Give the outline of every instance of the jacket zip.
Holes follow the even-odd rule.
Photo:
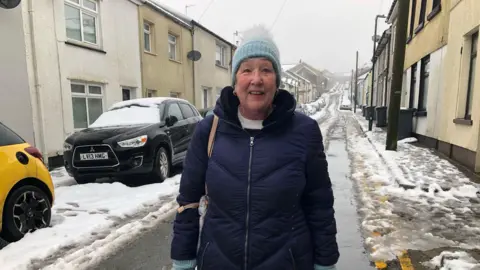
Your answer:
[[[207,243],[203,251],[202,256],[202,260],[199,270],[203,269],[204,261],[206,252],[209,246],[210,242],[207,242]]]
[[[247,209],[246,222],[245,220],[246,225],[246,229],[245,248],[244,265],[244,269],[247,270],[248,262],[248,242],[249,230],[250,200],[251,179],[252,155],[253,156],[254,137],[250,137],[250,150],[249,161],[248,174],[247,195]]]
[[[246,226],[246,234],[244,252],[244,270],[248,270],[248,243],[249,227],[250,205],[250,200],[251,178],[252,159],[253,155],[253,149],[255,137],[253,137],[244,129],[240,126],[224,119],[221,119],[225,122],[237,128],[238,128],[246,133],[250,136],[250,151],[249,161],[248,174],[247,195],[247,213],[245,222]],[[263,128],[270,126],[276,123],[276,120],[268,125],[264,126]]]
[[[291,249],[289,249],[289,251],[292,261],[293,266],[293,270],[296,270],[297,269],[296,266],[295,258],[294,257]]]

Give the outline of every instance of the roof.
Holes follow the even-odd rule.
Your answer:
[[[291,71],[286,71],[287,74],[292,74],[292,75],[301,79],[309,83],[311,83],[309,80]]]
[[[375,53],[374,55],[375,59],[380,56],[388,44],[390,40],[391,34],[391,28],[388,28],[388,29],[384,31],[378,43],[378,45],[376,48]]]
[[[174,21],[187,28],[190,29],[192,28],[192,19],[184,15],[173,9],[162,4],[157,0],[142,0],[143,3],[148,5],[158,11],[165,15]]]
[[[110,110],[126,106],[134,105],[138,105],[146,107],[155,107],[159,105],[165,101],[172,100],[174,100],[186,102],[186,100],[177,98],[169,97],[153,97],[149,98],[141,98],[124,101],[118,102],[112,105],[109,109]]]
[[[193,19],[162,3],[157,0],[143,0],[143,2],[149,5],[158,11],[164,14],[168,17],[177,22],[190,29],[194,26],[197,26],[208,33],[225,43],[235,48],[237,46],[233,44],[212,31],[198,22]]]
[[[396,3],[397,5],[397,0],[393,0],[393,1],[388,14],[386,20],[388,23],[392,23],[392,19],[396,18],[397,12],[398,9]]]
[[[295,67],[297,65],[295,64],[285,64],[281,65],[281,67],[283,71],[287,71]]]

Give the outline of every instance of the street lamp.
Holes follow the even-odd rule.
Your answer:
[[[375,55],[376,47],[376,43],[378,40],[377,31],[378,19],[381,18],[386,18],[386,16],[384,15],[376,15],[375,20],[374,35],[372,39],[373,39],[373,45],[372,66],[372,87],[370,96],[370,100],[369,121],[369,131],[372,131],[373,121],[373,112],[374,114],[373,107],[373,98],[374,88],[375,82],[374,84],[375,76],[375,62],[376,60]]]

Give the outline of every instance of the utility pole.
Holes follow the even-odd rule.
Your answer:
[[[376,15],[375,20],[374,35],[372,39],[373,39],[373,45],[372,66],[372,87],[370,95],[370,99],[369,118],[369,131],[372,131],[373,123],[373,116],[374,112],[373,107],[373,96],[375,87],[375,65],[376,59],[375,55],[377,38],[377,31],[378,19],[381,18],[386,18],[386,16],[384,15]]]
[[[352,99],[353,95],[353,87],[354,75],[354,71],[352,68],[351,73],[350,88],[350,106],[352,106],[353,98]]]
[[[359,54],[357,50],[356,53],[356,61],[355,78],[355,86],[354,103],[354,113],[356,113],[358,93],[358,60]]]
[[[406,37],[408,25],[409,7],[410,1],[402,0],[397,2],[398,6],[398,15],[396,31],[395,44],[394,43],[395,49],[393,58],[392,79],[392,83],[390,91],[390,101],[388,115],[388,121],[386,145],[386,150],[391,150],[396,151],[397,149],[399,115],[400,108],[402,84],[406,43]]]

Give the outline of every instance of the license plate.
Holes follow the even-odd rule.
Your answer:
[[[99,153],[86,153],[80,154],[80,160],[104,160],[108,159],[108,153],[106,152],[103,152]]]

